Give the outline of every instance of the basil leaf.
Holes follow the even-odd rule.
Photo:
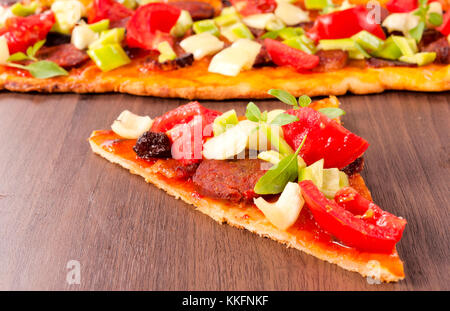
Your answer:
[[[281,113],[274,118],[270,124],[274,125],[278,125],[280,126],[292,123],[293,122],[295,122],[299,120],[296,116],[285,113]]]
[[[265,110],[261,115],[261,121],[266,122],[267,122],[268,114],[267,110],[266,112]]]
[[[440,26],[442,24],[443,20],[443,19],[442,15],[434,12],[432,12],[428,14],[428,21],[434,26]]]
[[[40,61],[32,63],[25,67],[30,73],[33,77],[38,78],[44,79],[53,77],[58,76],[63,76],[68,75],[68,72],[59,66],[55,63],[50,61]]]
[[[22,52],[18,52],[13,54],[6,60],[9,61],[13,62],[16,61],[20,61],[29,59],[29,57]]]
[[[425,23],[422,21],[420,21],[418,25],[409,31],[410,36],[416,40],[418,43],[421,39],[425,28]]]
[[[30,46],[27,50],[27,54],[30,58],[34,58],[38,50],[45,44],[45,40],[41,40],[36,43],[31,47]]]
[[[299,97],[298,102],[301,107],[305,107],[309,106],[310,102],[311,104],[311,99],[310,97],[306,95],[303,95]]]
[[[321,113],[327,116],[328,118],[333,119],[334,119],[340,116],[345,115],[345,111],[339,108],[324,108],[317,110]]]
[[[245,115],[247,119],[254,122],[258,122],[262,119],[260,110],[253,102],[249,102],[247,106],[247,107]]]
[[[259,179],[254,188],[255,193],[260,194],[274,194],[281,193],[284,189],[287,183],[296,180],[298,177],[298,163],[297,156],[304,144],[306,137],[306,135],[302,142],[294,154],[289,155],[282,159],[279,163],[272,167]]]
[[[272,89],[268,91],[268,95],[269,94],[277,98],[281,101],[287,104],[295,107],[299,105],[298,104],[297,101],[295,97],[289,93],[283,90],[277,89]]]

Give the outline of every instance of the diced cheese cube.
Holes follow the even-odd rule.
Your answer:
[[[0,36],[0,64],[5,64],[7,61],[10,55],[8,46],[6,38],[4,36]]]
[[[261,48],[261,44],[251,40],[247,39],[239,39],[229,47],[223,50],[214,56],[211,61],[208,70],[211,72],[217,73],[229,76],[234,76],[238,75],[241,70],[249,69],[252,67],[255,60]]]
[[[309,17],[308,12],[303,11],[302,9],[296,6],[286,2],[281,2],[283,3],[278,3],[278,5],[275,11],[275,16],[279,18],[287,25],[295,25],[302,22],[306,22],[309,21]]]
[[[250,27],[258,29],[265,29],[266,25],[270,22],[276,20],[276,16],[272,13],[266,13],[262,14],[257,14],[248,16],[243,19],[244,24],[245,24]]]
[[[75,27],[72,32],[71,42],[76,48],[81,50],[85,49],[99,38],[99,34],[93,31],[89,26],[85,24],[82,24]]]
[[[76,0],[57,0],[51,5],[51,9],[55,16],[56,23],[54,27],[58,31],[64,33],[69,33],[72,29],[80,20],[85,13],[86,9],[84,5],[80,2]]]
[[[208,55],[212,55],[221,50],[224,46],[224,42],[220,40],[215,36],[208,32],[197,34],[189,37],[185,39],[180,42],[180,46],[187,52],[192,54],[196,60],[200,59]]]

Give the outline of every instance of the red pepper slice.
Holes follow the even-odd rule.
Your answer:
[[[100,21],[104,19],[108,19],[112,22],[120,20],[130,16],[133,14],[133,11],[129,9],[122,4],[113,0],[94,0],[92,7],[89,11],[88,18],[88,23],[94,23]]]
[[[13,54],[17,52],[25,52],[28,47],[45,38],[55,22],[55,18],[52,11],[48,11],[41,14],[33,15],[26,17],[14,17],[8,18],[5,22],[5,26],[0,31],[0,35],[4,35],[7,41],[10,54]]]
[[[369,145],[367,141],[346,129],[335,121],[330,119],[326,116],[308,107],[297,109],[292,109],[285,112],[295,116],[300,120],[295,122],[282,126],[284,137],[287,143],[295,150],[299,147],[306,134],[307,138],[299,154],[304,160],[309,165],[323,158],[325,168],[343,168],[354,161],[363,154]]]
[[[363,30],[365,30],[384,40],[386,38],[382,28],[374,19],[374,18],[367,10],[364,6],[360,5],[352,8],[319,16],[314,23],[313,27],[306,34],[312,39],[316,41],[323,39],[334,39],[347,38]]]
[[[363,198],[355,189],[348,187],[342,189],[336,193],[335,201],[327,199],[311,181],[306,180],[299,183],[303,197],[308,207],[311,211],[317,223],[326,231],[347,245],[358,249],[364,251],[384,253],[390,253],[394,250],[395,245],[401,238],[406,224],[406,220],[393,215],[380,209],[377,205]]]
[[[409,12],[418,8],[418,0],[390,0],[390,1],[386,3],[386,7],[390,13],[398,13]]]
[[[443,23],[436,29],[439,31],[444,35],[446,36],[450,35],[450,10],[449,10],[444,14],[443,19]]]
[[[126,27],[127,31],[126,39],[128,46],[141,48],[149,50],[156,49],[157,44],[163,41],[167,41],[172,44],[173,39],[169,32],[176,23],[181,12],[180,9],[170,5],[162,3],[149,3],[138,8],[128,22]]]
[[[276,1],[274,0],[230,0],[233,5],[239,12],[240,13],[245,16],[256,14],[266,13],[270,13],[274,11],[277,5]]]
[[[154,132],[166,132],[173,143],[172,150],[172,158],[179,159],[185,164],[194,163],[200,161],[202,157],[201,152],[205,139],[213,135],[211,125],[216,117],[222,113],[205,108],[195,101],[179,107],[168,112],[162,116],[155,119],[151,129]]]
[[[292,66],[296,70],[300,72],[304,72],[315,67],[319,64],[319,57],[315,55],[308,54],[298,49],[293,48],[284,44],[281,42],[268,38],[267,37],[264,41],[265,46],[271,58],[274,63],[280,66]]]

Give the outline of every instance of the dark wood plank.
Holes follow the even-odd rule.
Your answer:
[[[346,127],[365,137],[372,144],[365,156],[367,165],[364,175],[376,201],[385,209],[408,218],[408,227],[398,248],[406,269],[406,280],[396,284],[370,285],[360,276],[248,232],[217,224],[213,220],[147,184],[143,180],[91,153],[86,140],[92,130],[106,128],[124,108],[140,114],[158,115],[187,101],[147,98],[113,94],[99,95],[51,95],[0,93],[0,265],[0,289],[53,289],[202,290],[430,290],[449,289],[449,206],[446,199],[449,195],[449,93],[432,94],[389,92],[384,94],[368,96],[344,96],[340,98],[347,113],[344,119]],[[68,285],[66,281],[67,261],[74,259],[81,263],[81,285]],[[224,111],[237,106],[240,113],[244,111],[246,101],[231,101],[224,103],[205,102],[206,106]],[[258,104],[267,110],[284,105],[274,101],[262,101]]]

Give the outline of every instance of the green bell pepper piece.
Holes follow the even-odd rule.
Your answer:
[[[20,3],[16,3],[13,5],[12,5],[10,9],[13,14],[17,16],[25,17],[31,15],[35,13],[38,6],[38,3],[36,2],[31,2],[30,4],[26,5],[24,5]]]
[[[125,28],[112,28],[114,29],[107,30],[100,33],[100,37],[95,41],[89,45],[89,49],[96,48],[106,44],[119,43],[124,39],[125,33]]]
[[[411,46],[411,40],[408,41],[405,37],[392,35],[392,39],[393,41],[401,51],[402,55],[406,56],[410,56],[414,55],[414,50]],[[412,41],[416,42],[415,41],[414,38]]]
[[[106,72],[125,65],[131,62],[131,61],[125,52],[122,48],[117,42],[112,44],[108,44],[88,50],[87,52],[90,57],[95,63],[102,71]]]
[[[381,48],[381,47],[384,43],[384,40],[382,40],[375,36],[365,30],[363,30],[351,37],[356,42],[363,48],[368,51],[375,51]]]
[[[326,8],[328,5],[328,0],[305,0],[305,5],[308,10],[320,10]]]
[[[215,23],[220,26],[222,27],[231,25],[240,21],[240,19],[237,13],[228,13],[230,14],[221,15],[219,16],[214,18]]]
[[[170,33],[174,36],[179,37],[181,37],[192,27],[193,21],[189,12],[185,10],[182,10],[178,19],[174,27],[172,28]]]
[[[316,46],[315,46],[313,41],[304,35],[293,37],[283,41],[283,43],[289,46],[303,51],[309,54],[314,54],[316,51]]]
[[[432,63],[436,58],[436,53],[434,52],[420,52],[422,53],[417,53],[413,55],[406,56],[400,56],[399,60],[404,62],[416,64],[419,66],[423,66]]]
[[[385,59],[394,60],[398,59],[402,54],[401,50],[398,47],[394,42],[392,36],[385,40],[385,41],[383,45],[377,51],[371,52],[372,56]]]
[[[299,36],[304,34],[304,30],[300,27],[285,27],[278,32],[278,34],[282,39],[286,40],[290,38]]]
[[[157,45],[157,49],[160,53],[160,55],[158,57],[158,61],[161,63],[165,62],[169,60],[173,60],[176,58],[176,54],[169,43],[167,41],[163,41]]]
[[[194,22],[193,25],[193,29],[196,34],[202,33],[205,32],[209,32],[215,36],[219,36],[220,34],[219,30],[214,21],[215,20],[209,19],[205,19],[207,20],[202,20]]]
[[[92,24],[88,24],[88,26],[92,31],[101,33],[100,32],[108,30],[110,23],[109,19],[104,19],[100,21]]]

